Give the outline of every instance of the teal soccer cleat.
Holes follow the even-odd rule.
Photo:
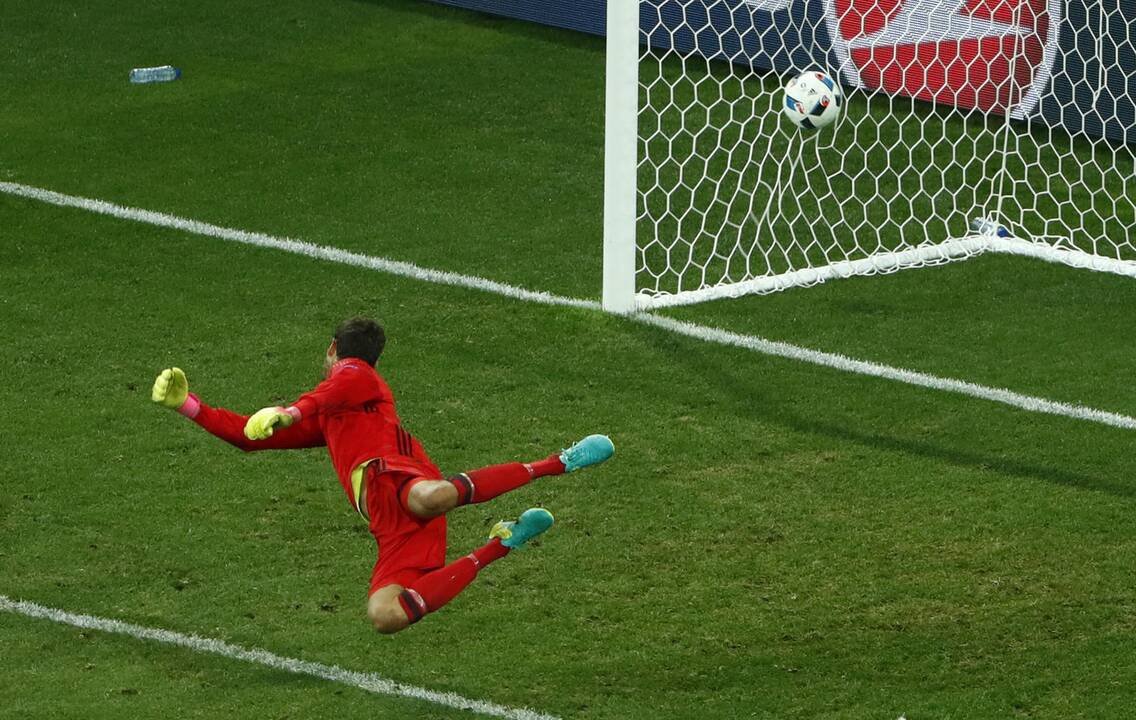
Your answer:
[[[594,434],[588,436],[567,449],[562,451],[559,458],[565,467],[565,472],[571,472],[603,462],[612,457],[614,453],[614,446],[612,442],[606,435]]]
[[[517,521],[501,521],[495,524],[491,530],[489,538],[500,538],[503,545],[510,548],[520,548],[533,538],[538,536],[548,530],[554,524],[554,516],[544,508],[531,508],[523,513]]]

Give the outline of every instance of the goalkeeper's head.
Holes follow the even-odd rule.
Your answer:
[[[373,319],[362,317],[352,317],[341,322],[334,331],[333,339],[327,350],[325,363],[328,370],[337,361],[347,358],[357,358],[374,366],[381,355],[385,345],[385,334],[383,328]]]

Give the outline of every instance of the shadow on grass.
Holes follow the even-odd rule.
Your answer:
[[[747,363],[724,364],[714,360],[715,353],[693,353],[680,350],[675,338],[654,331],[648,340],[655,350],[687,366],[689,372],[717,386],[720,390],[716,401],[733,406],[739,414],[745,415],[798,432],[818,435],[878,450],[903,453],[944,462],[952,465],[999,473],[1011,477],[1046,482],[1128,498],[1136,497],[1136,488],[1123,477],[1107,477],[1069,470],[1069,459],[1061,459],[1045,462],[1044,456],[1049,446],[1016,444],[1014,450],[1018,457],[1007,457],[983,451],[982,447],[951,444],[945,436],[938,442],[904,436],[898,428],[917,426],[924,419],[914,415],[895,415],[889,419],[887,431],[874,431],[871,426],[879,421],[866,413],[860,417],[848,418],[848,422],[802,414],[797,406],[806,404],[823,407],[827,404],[819,396],[839,377],[809,385],[808,403],[800,403],[801,396],[788,397],[772,394],[751,375],[745,377],[741,370]],[[898,388],[892,383],[880,380],[871,380],[880,386],[867,391],[883,396],[892,388],[900,392],[912,392],[912,388]],[[968,410],[978,417],[991,402],[972,398]],[[1043,421],[1057,423],[1080,423],[1075,420],[1048,416]],[[998,439],[998,428],[992,427],[986,437]],[[1099,432],[1110,435],[1119,431],[1101,426]],[[893,409],[900,405],[901,399],[886,399]],[[1023,420],[1036,420],[1032,413],[1022,410]],[[839,372],[817,367],[814,372],[827,374]],[[704,397],[688,401],[705,404]],[[851,391],[862,395],[865,391],[858,388]],[[1029,453],[1030,459],[1021,458],[1021,453]],[[862,420],[862,427],[852,424]]]
[[[537,24],[524,20],[427,0],[353,0],[362,5],[381,6],[384,10],[416,15],[424,19],[451,20],[461,22],[472,28],[490,29],[529,39],[575,49],[592,50],[602,55],[605,45],[602,37],[580,31],[551,26]]]

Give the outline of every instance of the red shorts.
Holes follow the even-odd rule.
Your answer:
[[[423,575],[444,565],[446,553],[446,521],[444,515],[423,521],[405,509],[400,501],[400,495],[409,481],[419,478],[420,474],[398,471],[381,472],[374,465],[368,466],[364,481],[366,485],[366,506],[370,530],[378,545],[378,557],[372,574],[369,595],[385,585],[396,584],[405,587]]]

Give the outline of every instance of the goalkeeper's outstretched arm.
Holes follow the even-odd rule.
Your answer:
[[[249,417],[221,408],[209,406],[188,390],[188,380],[180,368],[168,368],[158,375],[152,388],[152,401],[186,416],[215,436],[244,451],[318,447],[326,444],[317,419],[313,417],[296,422],[294,416],[281,408],[266,408]],[[280,419],[275,411],[288,416]],[[255,433],[246,432],[255,425]]]

